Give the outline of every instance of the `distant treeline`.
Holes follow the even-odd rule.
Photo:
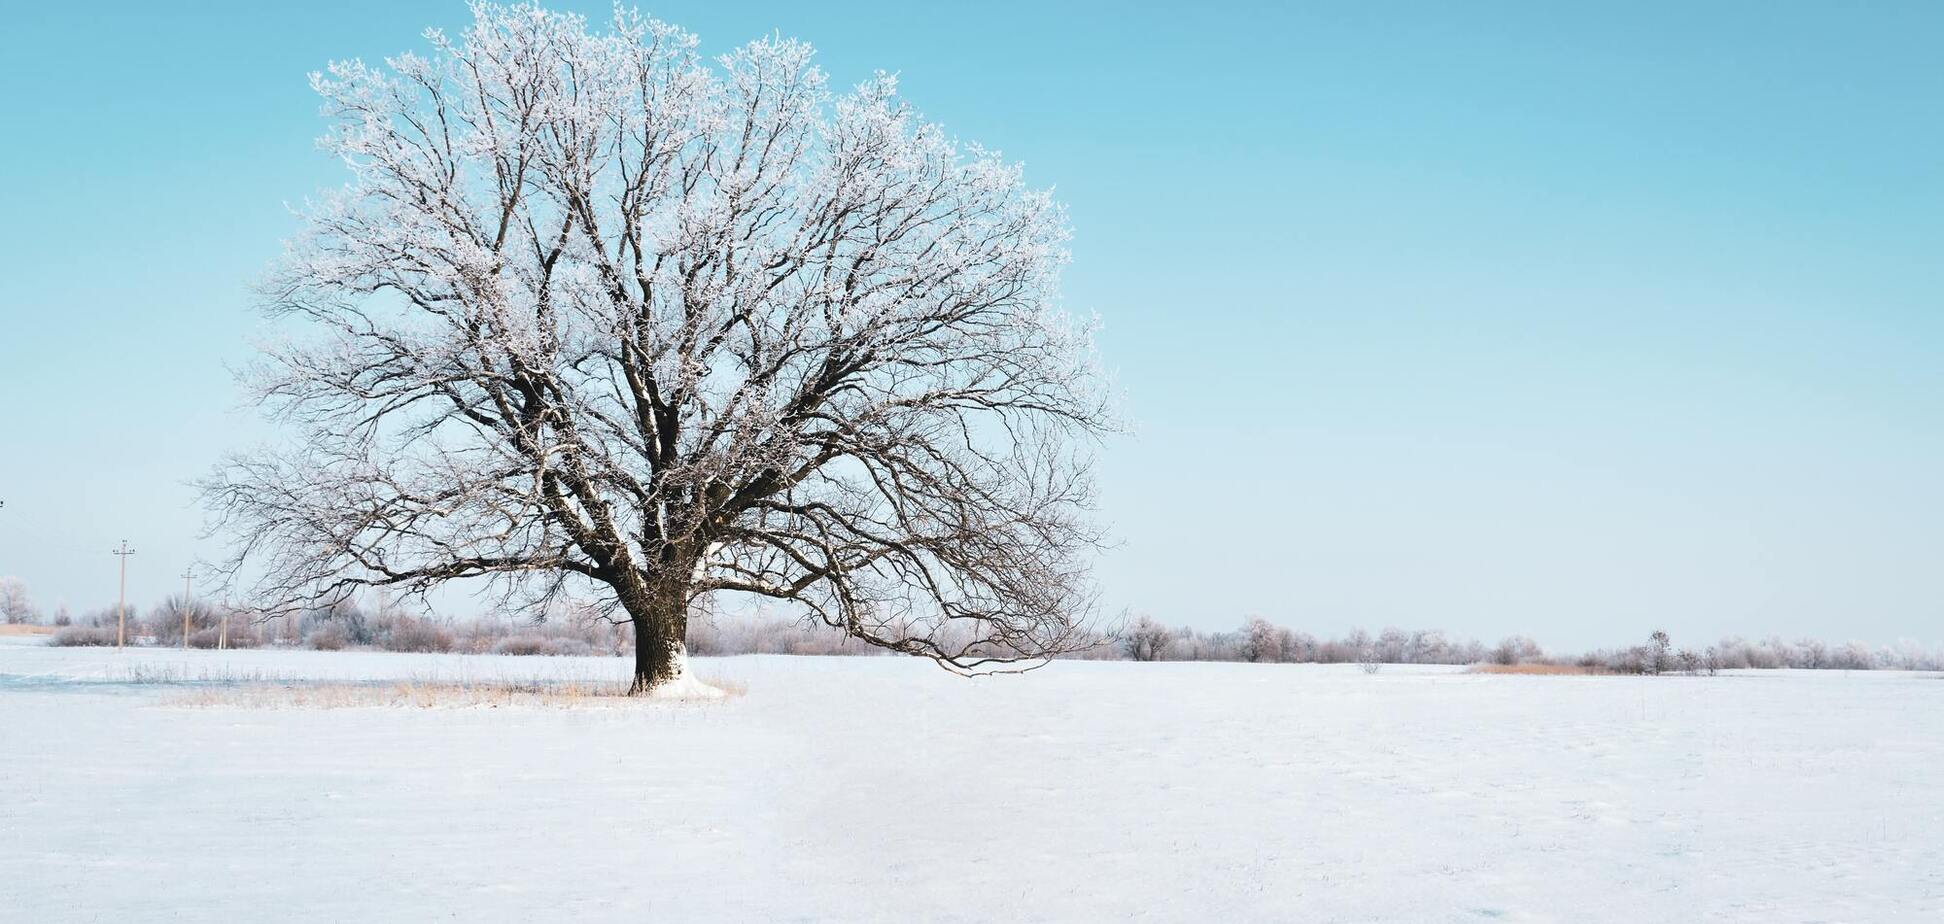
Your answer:
[[[1944,653],[1908,641],[1893,647],[1774,637],[1756,641],[1731,636],[1707,647],[1682,647],[1660,631],[1639,645],[1574,654],[1548,652],[1530,638],[1515,635],[1489,645],[1475,639],[1447,637],[1442,631],[1387,628],[1375,634],[1359,628],[1337,638],[1324,638],[1254,617],[1230,631],[1205,631],[1140,616],[1098,633],[1074,659],[1304,663],[1556,665],[1625,673],[1697,672],[1751,668],[1944,670]],[[546,620],[483,618],[460,620],[435,618],[382,602],[369,608],[348,602],[295,616],[266,619],[246,610],[225,610],[203,600],[172,598],[144,612],[129,611],[126,632],[129,645],[181,646],[186,613],[190,647],[268,647],[532,655],[623,655],[632,652],[632,630],[627,624],[608,621],[592,610],[565,609]],[[687,645],[699,656],[747,654],[840,655],[878,654],[882,651],[820,624],[765,614],[700,615],[691,621]],[[53,615],[55,645],[115,645],[117,636],[117,612],[110,606],[73,618],[63,609]],[[41,622],[39,612],[16,605],[0,614],[12,622]]]
[[[60,609],[50,620],[57,629],[50,643],[61,646],[114,646],[120,633],[130,645],[181,647],[186,614],[189,648],[275,648],[575,656],[620,655],[633,653],[632,627],[607,620],[591,609],[567,608],[545,620],[486,617],[465,620],[441,619],[383,603],[368,608],[350,601],[292,616],[269,618],[243,608],[222,608],[203,600],[171,598],[145,612],[129,609],[124,630],[115,607],[95,609],[77,618]],[[881,653],[877,649],[827,627],[771,617],[700,617],[691,621],[687,646],[696,655],[768,654],[851,655]]]
[[[1447,638],[1441,631],[1388,628],[1374,636],[1359,628],[1338,639],[1323,639],[1255,617],[1233,631],[1206,632],[1187,627],[1172,627],[1146,616],[1129,622],[1112,636],[1120,656],[1139,661],[1225,661],[1314,663],[1563,665],[1625,673],[1652,673],[1733,669],[1869,669],[1944,670],[1944,653],[1907,641],[1893,647],[1874,647],[1857,641],[1838,645],[1811,638],[1791,642],[1775,636],[1757,642],[1732,636],[1705,648],[1679,647],[1665,632],[1653,631],[1644,644],[1575,654],[1547,653],[1530,637],[1510,636],[1489,647],[1477,640]]]

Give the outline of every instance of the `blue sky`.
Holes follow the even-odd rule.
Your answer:
[[[1103,515],[1121,542],[1099,566],[1106,603],[1214,629],[1256,614],[1321,633],[1400,624],[1492,639],[1519,631],[1557,648],[1628,642],[1659,625],[1692,642],[1730,633],[1944,642],[1944,56],[1944,5],[1637,4],[1588,11],[1577,4],[1238,4],[1132,10],[1121,4],[682,4],[647,7],[720,51],[772,30],[810,40],[837,83],[896,70],[908,99],[959,135],[1002,149],[1068,202],[1077,233],[1066,301],[1106,323],[1100,346],[1138,431],[1102,452]],[[263,433],[229,378],[262,330],[245,288],[296,226],[285,206],[343,178],[311,141],[323,128],[304,76],[331,59],[418,49],[422,27],[464,23],[459,2],[10,7],[0,39],[0,173],[8,188],[0,255],[0,573],[25,577],[39,601],[87,610],[113,601],[116,541],[132,541],[131,597],[145,604],[172,590],[195,554],[211,554],[187,480]]]

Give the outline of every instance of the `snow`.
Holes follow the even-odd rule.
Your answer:
[[[703,680],[691,670],[691,663],[685,644],[675,643],[673,676],[655,687],[647,694],[649,698],[662,700],[683,701],[714,700],[727,698],[728,692]]]
[[[625,660],[350,653],[55,649],[10,642],[0,654],[0,921],[684,920],[1929,921],[1944,919],[1944,678],[1909,673],[1765,672],[1713,677],[1614,678],[1469,675],[1436,668],[1196,664],[1062,663],[1026,676],[961,679],[909,658],[696,658],[695,674],[748,690],[721,702],[595,702],[589,706],[281,708],[184,704],[199,679],[626,679]],[[136,675],[190,683],[128,683]]]

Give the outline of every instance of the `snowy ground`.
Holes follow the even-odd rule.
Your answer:
[[[1777,672],[1706,678],[1513,677],[1394,667],[1370,677],[1351,667],[1070,663],[1026,676],[963,681],[920,662],[883,658],[697,660],[699,674],[746,683],[746,696],[720,704],[621,703],[593,707],[276,709],[181,705],[190,684],[126,682],[132,678],[621,678],[620,660],[256,652],[64,650],[0,639],[0,921],[1062,920],[1547,921],[1944,921],[1944,678],[1898,673]]]

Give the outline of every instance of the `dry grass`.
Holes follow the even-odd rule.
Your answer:
[[[277,682],[280,677],[258,670],[238,670],[225,666],[191,668],[186,665],[139,663],[111,671],[103,678],[108,681],[144,685],[230,684]]]
[[[52,635],[55,631],[54,627],[48,626],[21,624],[0,624],[0,636],[9,636]]]
[[[168,700],[170,705],[194,707],[296,708],[319,709],[386,707],[425,708],[477,708],[532,707],[558,708],[623,707],[638,703],[686,701],[679,699],[640,699],[629,697],[625,683],[598,681],[532,682],[471,682],[406,680],[389,682],[323,682],[240,685],[198,690]],[[708,684],[724,691],[727,699],[739,698],[748,692],[745,683],[721,680],[705,680]]]
[[[1473,665],[1467,672],[1471,673],[1515,675],[1608,675],[1614,673],[1605,667],[1562,664],[1529,663],[1512,665],[1488,664]]]

